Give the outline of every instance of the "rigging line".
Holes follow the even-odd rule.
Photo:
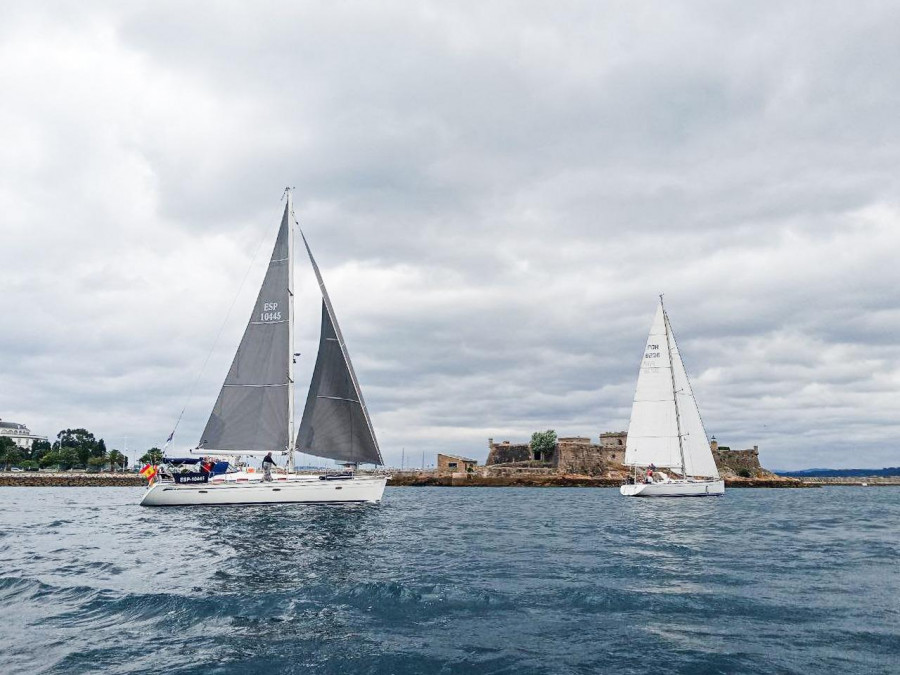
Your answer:
[[[270,237],[270,233],[266,232],[259,240],[257,245],[252,255],[247,268],[228,309],[226,315],[200,368],[189,390],[183,407],[177,419],[174,427],[169,438],[174,438],[175,433],[192,398],[197,385],[210,359],[218,344],[225,327],[228,323],[230,316],[239,297],[255,261],[264,242]]]

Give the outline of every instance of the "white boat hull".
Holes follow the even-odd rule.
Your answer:
[[[171,482],[156,482],[148,488],[141,502],[142,506],[234,505],[242,504],[315,503],[379,503],[386,484],[387,476],[355,476],[349,479],[337,480],[321,480],[316,476],[285,480],[242,482],[221,482],[190,484],[178,484]]]
[[[620,494],[625,496],[642,497],[690,497],[723,496],[725,489],[723,480],[708,481],[698,480],[672,480],[664,482],[625,484],[620,487]]]

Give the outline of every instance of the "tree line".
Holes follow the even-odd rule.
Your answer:
[[[9,437],[0,435],[0,464],[8,471],[13,466],[28,470],[55,468],[59,470],[67,470],[75,468],[98,470],[123,471],[128,468],[128,458],[117,449],[108,450],[103,438],[97,439],[94,434],[83,428],[61,430],[54,441],[35,441],[29,449],[21,448]],[[138,461],[142,463],[157,462],[163,452],[157,448],[151,448]]]

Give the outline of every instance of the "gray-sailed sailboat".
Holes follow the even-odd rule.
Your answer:
[[[290,502],[380,502],[387,477],[346,472],[336,475],[303,475],[294,473],[294,450],[335,460],[354,467],[360,464],[384,464],[362,393],[326,287],[305,236],[301,235],[322,295],[322,319],[318,354],[298,434],[294,434],[294,353],[293,215],[291,190],[286,190],[287,201],[268,269],[242,339],[202,435],[198,449],[209,456],[233,455],[256,456],[269,453],[287,455],[287,471],[266,482],[260,474],[243,472],[219,474],[201,483],[179,483],[162,479],[151,484],[140,503],[146,506],[279,503]]]

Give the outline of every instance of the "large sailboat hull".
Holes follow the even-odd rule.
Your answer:
[[[718,496],[724,495],[724,481],[720,480],[710,481],[703,481],[695,480],[689,481],[673,480],[665,482],[625,484],[620,487],[620,494],[625,496],[642,497],[695,497]]]
[[[320,480],[316,476],[296,480],[277,481],[231,482],[194,484],[178,484],[170,482],[156,482],[148,488],[141,502],[141,506],[184,506],[295,503],[377,503],[381,501],[387,478],[383,476],[355,476],[351,478],[338,480]]]

